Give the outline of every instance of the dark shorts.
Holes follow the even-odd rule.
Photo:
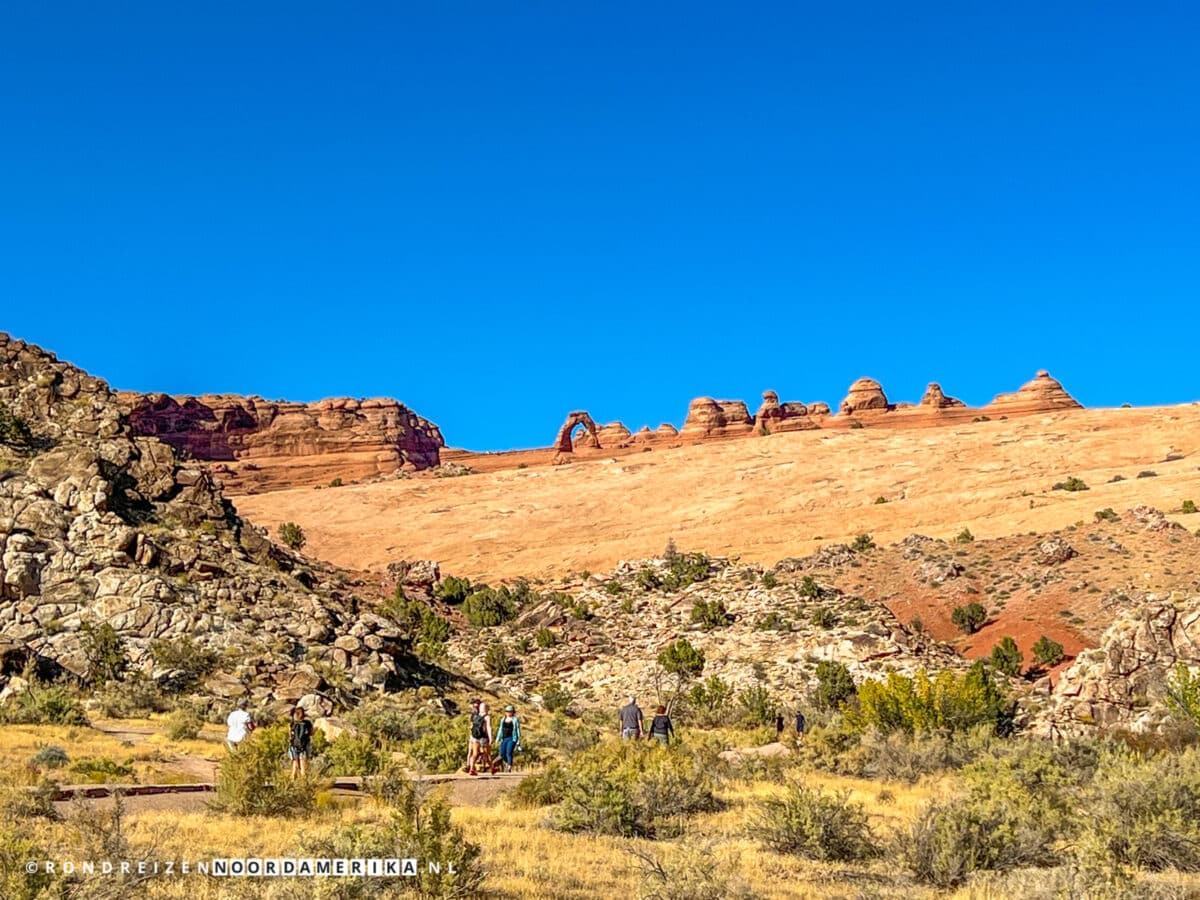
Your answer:
[[[289,760],[310,759],[310,750],[307,748],[300,748],[289,746],[288,751]]]

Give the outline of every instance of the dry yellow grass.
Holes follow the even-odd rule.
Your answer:
[[[326,490],[297,489],[235,498],[239,512],[272,529],[285,520],[301,523],[308,537],[306,552],[353,569],[379,569],[398,558],[438,559],[447,573],[486,577],[559,576],[570,570],[602,571],[622,559],[656,555],[672,536],[681,547],[769,563],[868,531],[883,543],[917,532],[949,539],[967,526],[979,539],[1059,529],[1109,506],[1120,510],[1143,502],[1171,511],[1187,499],[1200,500],[1200,404],[1165,408],[1072,411],[934,428],[895,427],[812,431],[724,441],[610,457],[600,454],[566,466],[534,465],[455,478],[420,478]],[[1071,475],[1083,478],[1092,490],[1075,494],[1049,489]],[[1200,523],[1196,515],[1177,517],[1193,531]],[[1158,478],[1135,478],[1144,469],[1156,470]],[[1107,483],[1117,473],[1127,480]]]

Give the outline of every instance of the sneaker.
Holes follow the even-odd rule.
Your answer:
[[[476,770],[476,769],[473,768],[468,771],[469,776],[475,776],[478,774]]]

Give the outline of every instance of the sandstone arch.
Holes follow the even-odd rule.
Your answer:
[[[555,450],[559,453],[572,453],[574,449],[572,435],[576,427],[583,426],[595,442],[594,446],[600,449],[600,443],[595,423],[587,412],[582,410],[570,412],[558,432],[555,442]]]

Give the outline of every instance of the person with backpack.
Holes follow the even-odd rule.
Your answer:
[[[307,768],[311,753],[311,745],[313,730],[313,723],[307,719],[303,708],[297,706],[293,711],[290,725],[288,755],[292,763],[291,776],[293,781],[299,776],[304,778],[307,774]]]
[[[478,712],[472,716],[472,723],[471,738],[474,743],[476,752],[468,774],[474,776],[478,774],[477,768],[481,767],[490,770],[492,774],[496,774],[497,764],[491,757],[491,746],[493,742],[493,734],[491,725],[488,704],[480,703]]]
[[[798,710],[796,711],[795,726],[797,737],[802,737],[806,727],[806,720],[802,711]]]
[[[519,748],[521,735],[519,719],[515,712],[515,708],[510,704],[505,707],[504,715],[501,719],[499,725],[499,755],[507,772],[511,772],[513,768],[515,751]]]
[[[635,695],[629,695],[627,704],[619,710],[620,732],[622,739],[641,739],[643,735],[643,713],[637,705]]]
[[[464,771],[470,772],[474,770],[479,747],[479,739],[476,735],[478,730],[477,723],[480,717],[479,708],[482,702],[477,698],[471,698],[470,703],[470,710],[468,748],[466,765]]]
[[[668,746],[674,735],[673,725],[665,706],[659,705],[656,709],[656,714],[651,723],[649,737],[657,741],[664,746]]]

